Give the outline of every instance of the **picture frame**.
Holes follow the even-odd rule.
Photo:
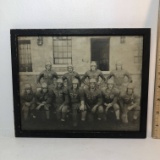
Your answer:
[[[13,88],[15,137],[53,137],[88,138],[146,138],[146,129],[148,94],[149,67],[150,47],[150,28],[126,28],[122,29],[10,29],[11,39],[12,71]],[[76,93],[74,89],[74,85],[79,88]]]

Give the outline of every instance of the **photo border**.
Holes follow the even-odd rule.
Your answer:
[[[149,70],[150,47],[150,32],[151,32],[150,28],[126,28],[121,29],[10,29],[11,39],[11,45],[12,67],[12,72],[13,90],[14,110],[14,114],[15,136],[17,137],[61,137],[66,138],[64,137],[73,138],[146,138],[147,113],[148,93]],[[21,122],[20,99],[19,75],[19,69],[18,48],[18,36],[143,36],[143,40],[142,69],[142,78],[141,101],[140,124],[140,131],[74,131],[68,131],[64,130],[60,131],[40,130],[35,131],[31,130],[22,130]]]

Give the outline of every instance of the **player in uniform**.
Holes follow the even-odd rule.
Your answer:
[[[99,77],[101,77],[104,82],[105,80],[105,78],[101,71],[98,69],[97,70],[97,65],[95,61],[92,61],[90,65],[90,70],[85,73],[81,81],[84,82],[88,87],[89,84],[84,81],[88,78],[90,80],[91,79],[95,79],[98,84],[99,80]]]
[[[113,76],[114,80],[114,84],[115,83],[117,88],[120,90],[125,89],[123,88],[122,88],[124,81],[124,80],[127,76],[129,84],[131,81],[132,83],[132,79],[130,75],[127,71],[122,68],[122,64],[119,60],[116,64],[116,69],[112,71],[111,72],[108,77],[108,79],[112,78]]]
[[[95,79],[90,79],[89,84],[89,88],[85,88],[83,92],[83,96],[81,98],[81,110],[85,110],[85,106],[87,108],[87,112],[90,120],[93,121],[94,117],[95,117],[99,120],[101,120],[103,117],[103,113],[104,109],[103,111],[102,100],[102,95],[100,90],[96,87],[96,83],[97,83]]]
[[[140,108],[140,99],[134,92],[134,87],[132,83],[128,84],[126,92],[121,94],[120,97],[120,106],[122,110],[122,116],[121,114],[122,118],[121,117],[122,121],[122,122],[127,124],[128,122],[128,113],[132,111],[132,115],[133,121],[135,121],[139,118]]]
[[[35,118],[35,115],[32,113],[34,113],[35,105],[35,96],[32,90],[32,88],[30,84],[25,84],[25,90],[23,94],[21,100],[22,98],[22,113],[25,121],[26,120],[29,118],[29,114],[32,115],[33,118]]]
[[[111,79],[110,78],[107,82],[107,87],[103,89],[102,90],[103,103],[105,108],[105,113],[107,116],[108,110],[112,107],[114,109],[117,121],[120,121],[120,108],[117,102],[118,97],[119,95],[119,91],[118,89],[114,87],[114,81]]]
[[[53,93],[52,91],[48,89],[48,87],[47,83],[43,82],[41,85],[41,88],[38,92],[37,90],[36,97],[36,101],[37,105],[36,110],[39,111],[43,111],[41,112],[45,111],[46,119],[50,119],[50,110],[52,106],[53,96],[54,98]]]
[[[61,120],[63,123],[66,119],[66,115],[69,109],[68,103],[69,101],[67,89],[66,90],[63,86],[63,80],[59,78],[57,81],[57,86],[54,90],[53,93],[54,91],[54,97],[55,97],[53,102],[54,102],[53,104],[56,112],[57,120]]]
[[[80,88],[78,79],[73,79],[72,82],[72,86],[73,87],[69,88],[68,92],[69,94],[70,104],[72,108],[72,114],[73,126],[77,127],[75,126],[77,126],[78,116],[78,111],[81,110],[81,120],[84,121],[85,121],[86,114],[86,110],[82,108],[81,107],[81,102],[82,90]]]
[[[45,67],[46,69],[40,73],[40,74],[37,79],[37,83],[41,83],[40,82],[43,77],[43,82],[48,83],[46,84],[51,85],[53,82],[53,80],[58,78],[58,76],[56,72],[52,70],[52,66],[50,62],[46,62]]]
[[[78,79],[80,84],[81,80],[80,77],[78,73],[74,71],[73,65],[68,65],[67,68],[68,72],[64,74],[62,78],[64,81],[65,83],[66,81],[66,85],[69,89],[72,85],[72,80],[76,78],[77,79]]]

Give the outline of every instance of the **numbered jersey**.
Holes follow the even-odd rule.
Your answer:
[[[64,102],[67,103],[68,101],[68,95],[67,90],[62,88],[63,89],[59,89],[58,88],[54,89],[53,93],[54,91],[54,103],[58,105],[60,105],[64,103]]]
[[[29,94],[25,92],[24,92],[22,96],[22,102],[30,102],[34,101],[35,95],[34,96],[33,92],[29,93]]]
[[[120,98],[121,101],[125,104],[131,105],[137,103],[139,103],[139,97],[137,95],[133,94],[129,95],[126,93],[127,94],[122,94]]]
[[[71,89],[68,90],[70,101],[72,104],[76,103],[80,103],[81,98],[82,94],[82,91],[79,89],[77,89],[75,90],[71,88]]]
[[[98,70],[92,71],[90,70],[86,72],[83,78],[83,81],[87,78],[91,79],[92,78],[97,80],[98,82],[100,76],[104,81],[105,79],[105,78],[101,71],[97,69]]]
[[[108,103],[112,103],[114,99],[118,97],[119,93],[119,90],[115,88],[111,89],[111,90],[107,88],[106,87],[103,91],[102,89],[102,95],[104,102],[108,104]]]
[[[39,74],[41,75],[39,75],[37,80],[38,82],[39,83],[42,77],[44,81],[45,82],[49,85],[53,83],[53,79],[56,78],[57,79],[58,78],[57,73],[52,70],[50,71],[44,70],[44,71]]]
[[[85,103],[91,107],[93,107],[95,105],[101,105],[102,103],[102,95],[100,90],[98,89],[96,89],[92,91],[89,89],[84,89],[82,98],[84,98]]]
[[[49,90],[45,93],[41,90],[37,92],[36,97],[37,102],[41,103],[41,102],[45,101],[47,104],[51,104],[54,98],[53,92],[50,90]]]

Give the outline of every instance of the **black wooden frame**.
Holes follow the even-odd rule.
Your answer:
[[[12,66],[13,89],[14,105],[14,112],[15,134],[16,137],[60,137],[83,138],[145,138],[146,136],[147,114],[148,92],[149,70],[150,45],[150,28],[135,28],[133,29],[11,29],[10,34],[11,32],[11,44]],[[36,131],[22,130],[21,125],[21,114],[20,107],[19,84],[19,75],[18,77],[19,70],[18,63],[19,65],[17,49],[18,51],[18,36],[143,36],[143,46],[142,69],[142,81],[141,100],[141,104],[140,127],[140,131],[64,131],[66,130],[60,131],[45,131],[47,130],[40,131]]]

